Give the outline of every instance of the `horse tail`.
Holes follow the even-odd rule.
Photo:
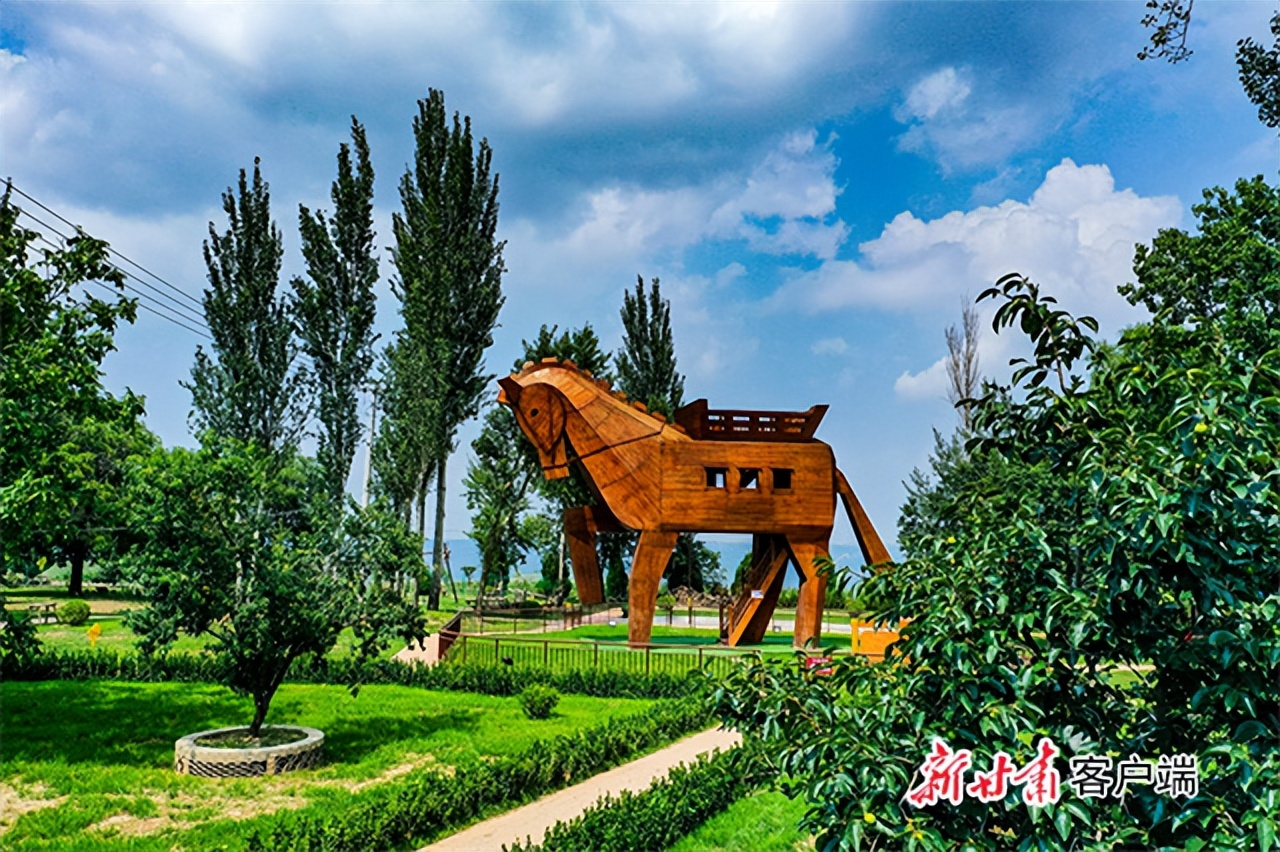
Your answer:
[[[867,565],[876,565],[892,561],[890,554],[875,529],[844,474],[835,467],[835,485],[852,526],[857,542]]]

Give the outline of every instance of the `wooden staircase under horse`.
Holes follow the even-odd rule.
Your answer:
[[[565,478],[575,466],[599,499],[596,505],[567,510],[564,523],[578,595],[584,605],[603,601],[603,579],[596,552],[596,533],[634,529],[640,534],[632,565],[629,598],[629,642],[639,644],[649,642],[660,581],[679,533],[745,533],[753,535],[752,560],[744,591],[731,609],[729,645],[760,643],[777,603],[788,563],[801,575],[793,641],[798,648],[819,639],[827,579],[814,562],[828,556],[837,494],[844,505],[866,563],[886,563],[890,556],[836,462],[830,447],[813,436],[828,406],[816,406],[804,412],[710,410],[703,399],[677,410],[672,424],[569,362],[548,358],[500,380],[499,402],[511,407],[522,430],[536,446],[547,479]]]

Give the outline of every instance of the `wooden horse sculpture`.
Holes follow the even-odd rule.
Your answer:
[[[582,603],[603,602],[603,584],[595,546],[597,531],[636,530],[640,533],[630,577],[629,642],[648,643],[660,581],[679,532],[753,533],[752,560],[747,585],[732,610],[728,640],[731,645],[758,643],[763,638],[782,588],[787,562],[795,562],[801,580],[794,635],[797,648],[819,638],[827,578],[814,567],[815,558],[828,556],[837,493],[842,499],[867,564],[887,562],[889,555],[842,473],[836,468],[831,447],[812,437],[827,407],[797,413],[777,412],[710,411],[703,399],[677,410],[674,424],[618,393],[571,363],[549,358],[538,364],[526,363],[519,373],[500,379],[499,402],[511,406],[523,431],[536,446],[545,476],[552,480],[570,475],[570,465],[579,465],[599,503],[566,511],[564,521],[576,586]]]

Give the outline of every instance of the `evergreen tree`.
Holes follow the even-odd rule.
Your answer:
[[[260,174],[260,161],[255,157],[252,184],[242,169],[236,194],[229,189],[223,194],[223,208],[229,220],[229,229],[220,235],[211,222],[203,251],[210,285],[203,295],[204,313],[212,338],[212,357],[198,346],[190,384],[184,383],[193,395],[195,427],[275,452],[296,446],[305,423],[307,378],[293,366],[299,348],[294,338],[291,311],[286,299],[276,297],[283,249],[281,233],[270,218],[268,186]]]
[[[373,174],[364,127],[352,117],[352,147],[343,142],[338,153],[338,177],[332,185],[333,219],[300,205],[299,222],[303,251],[309,280],[294,277],[295,311],[304,353],[309,357],[318,395],[318,413],[321,425],[317,455],[332,499],[340,504],[361,431],[357,410],[358,394],[373,365],[374,322],[376,307],[374,288],[378,275],[373,226]],[[353,170],[352,148],[357,161]]]
[[[451,127],[447,120],[443,93],[432,88],[427,99],[420,101],[413,127],[416,145],[414,165],[402,178],[400,192],[403,210],[392,218],[396,244],[391,254],[399,276],[395,291],[401,300],[407,340],[422,352],[435,351],[438,344],[446,355],[433,366],[439,377],[439,411],[435,422],[436,470],[436,510],[430,606],[438,608],[444,537],[446,467],[458,426],[476,414],[492,377],[484,372],[483,354],[490,344],[501,304],[502,251],[505,243],[496,239],[498,178],[490,177],[492,152],[485,138],[474,146],[469,117],[461,120],[455,111]],[[426,492],[418,494],[420,506]]]
[[[684,377],[677,372],[673,337],[670,325],[670,303],[661,297],[658,278],[654,278],[646,295],[642,276],[638,276],[635,293],[625,292],[621,315],[623,326],[623,349],[616,357],[620,389],[632,399],[644,402],[649,409],[670,416],[682,403]]]

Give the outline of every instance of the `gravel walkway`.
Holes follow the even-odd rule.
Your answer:
[[[595,776],[581,783],[552,794],[515,810],[494,817],[425,847],[421,852],[499,852],[503,846],[530,837],[539,843],[546,831],[557,822],[574,818],[606,794],[619,795],[623,790],[642,791],[677,765],[690,762],[698,755],[717,748],[724,750],[737,745],[741,738],[738,733],[715,729],[693,735],[651,754]]]

